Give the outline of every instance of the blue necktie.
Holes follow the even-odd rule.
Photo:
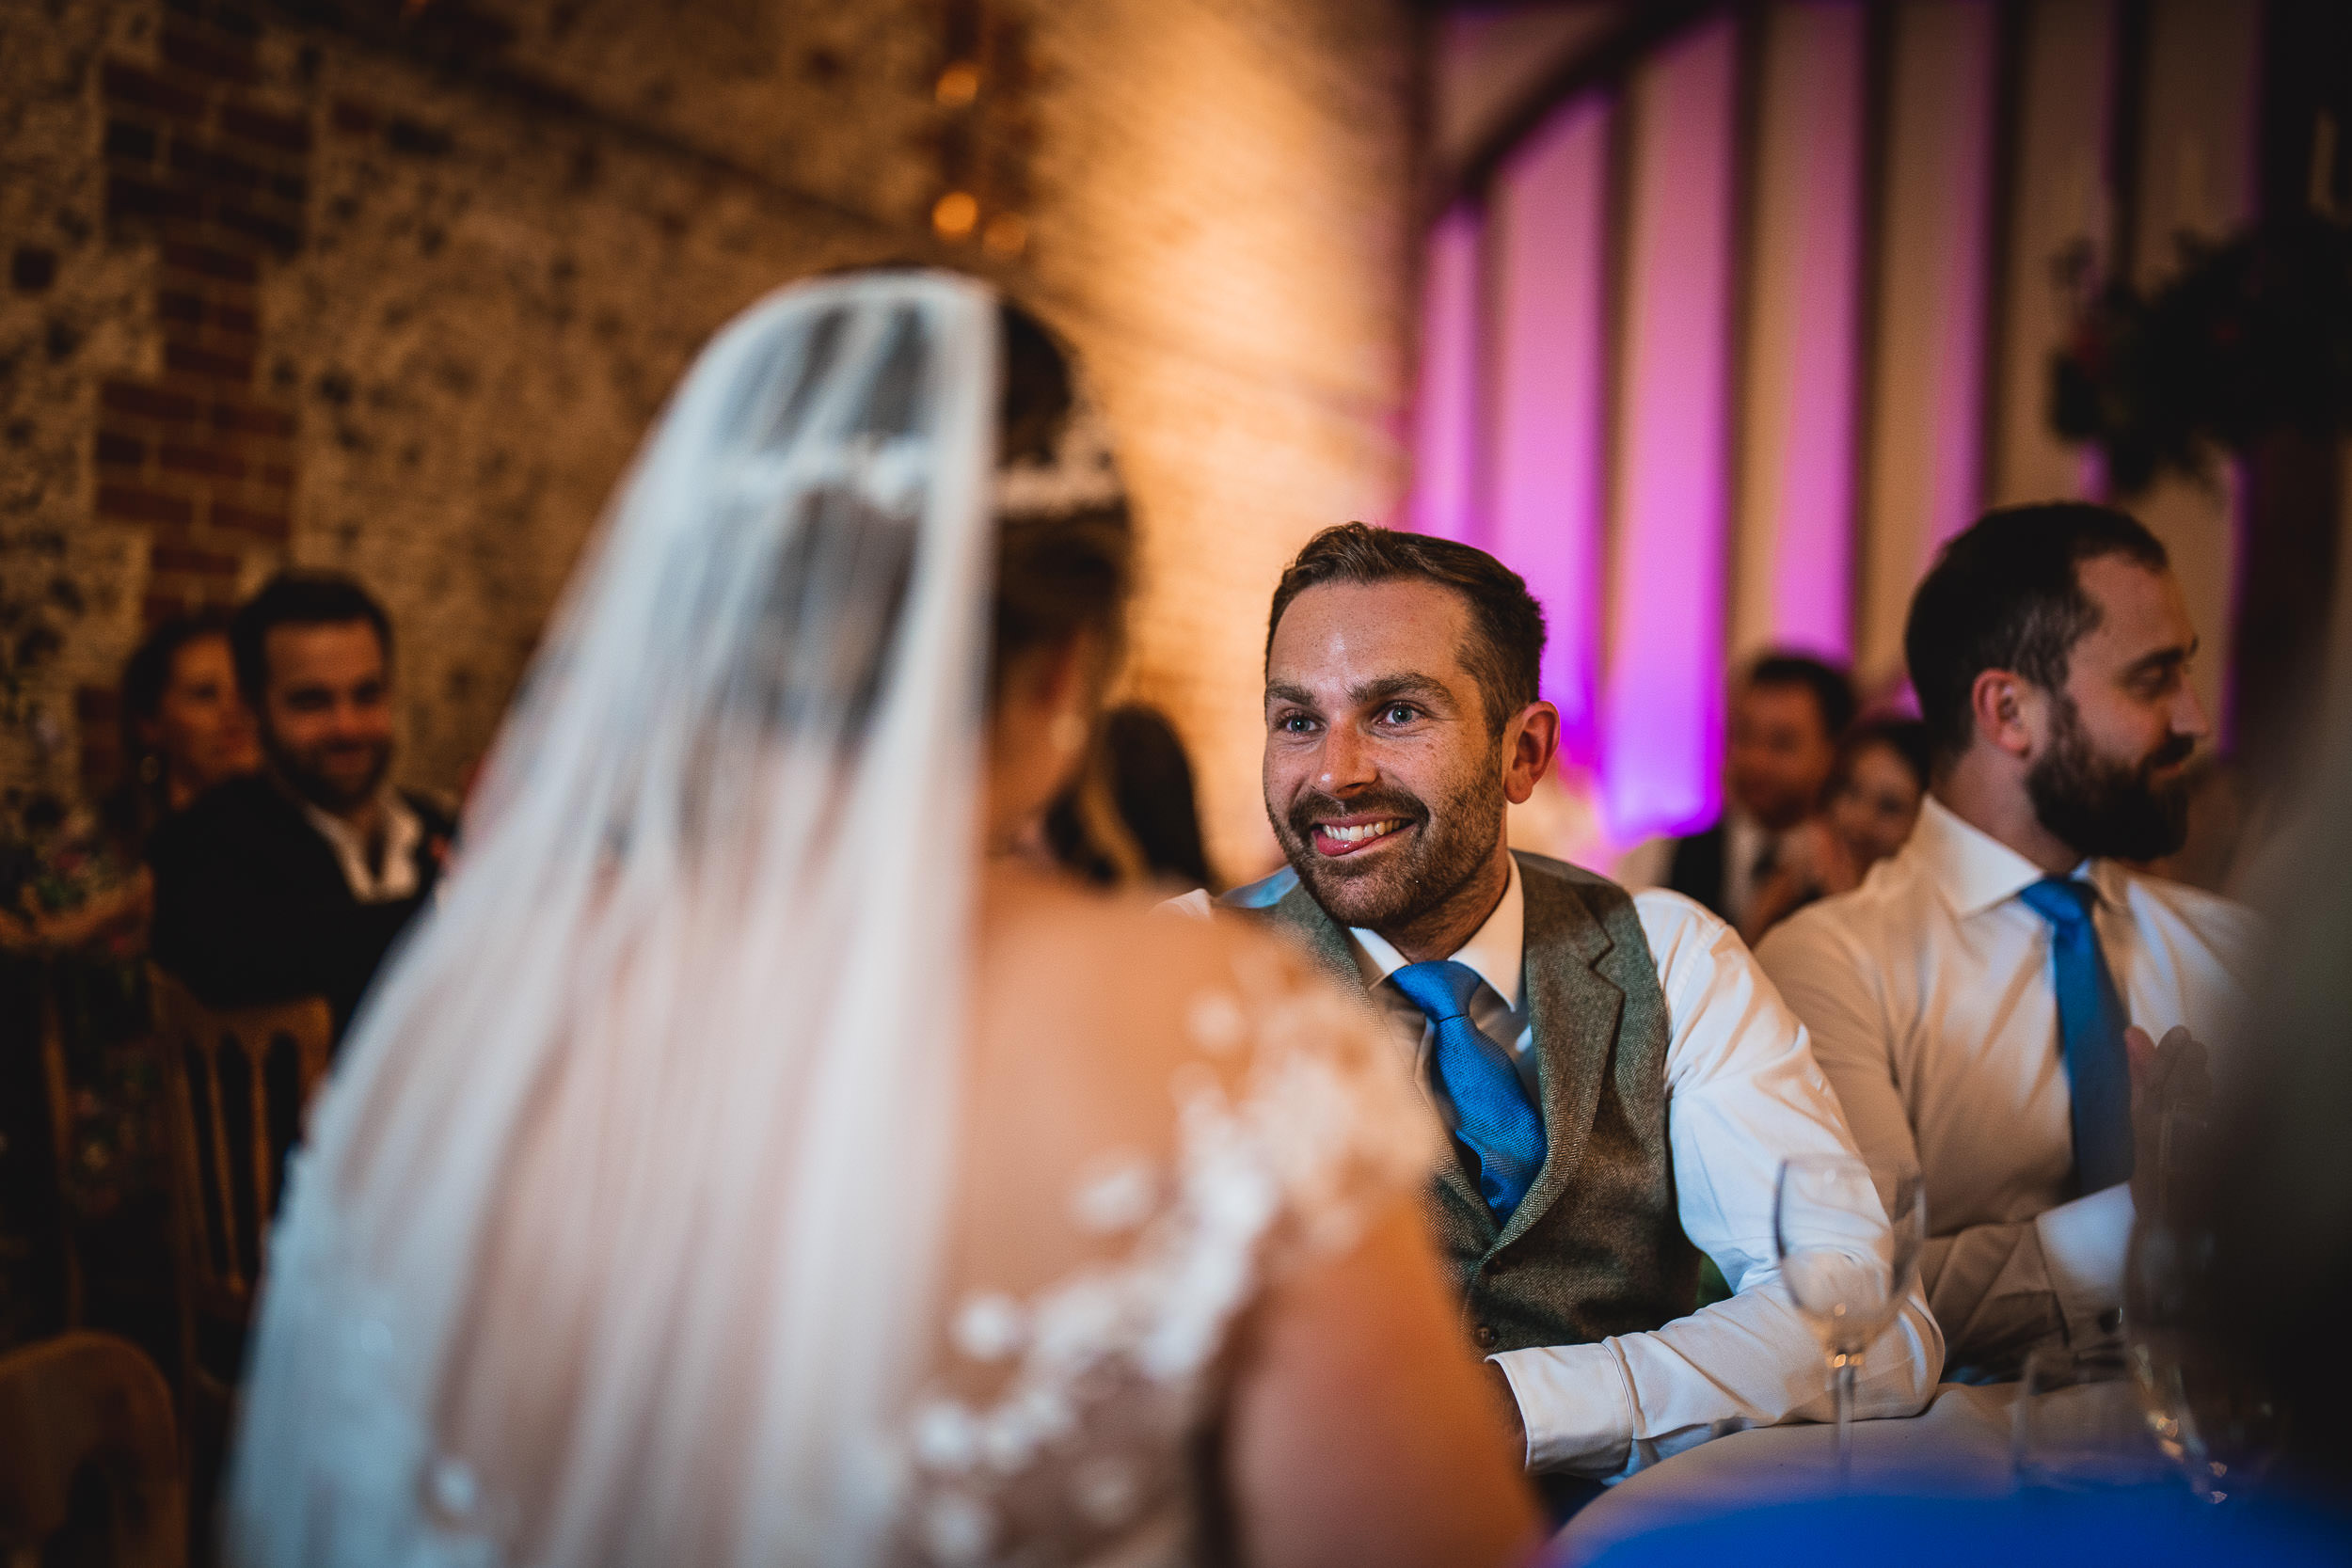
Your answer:
[[[2134,1166],[2128,1056],[2122,1037],[2129,1019],[2103,954],[2091,915],[2097,894],[2087,882],[2047,877],[2023,889],[2018,896],[2052,926],[2053,975],[2059,1021],[2061,1047],[2072,1092],[2074,1146],[2080,1191],[2089,1195],[2129,1180]]]
[[[1433,961],[1404,966],[1390,975],[1401,992],[1417,1005],[1435,1026],[1434,1068],[1438,1084],[1455,1109],[1455,1134],[1479,1161],[1481,1194],[1500,1223],[1506,1220],[1525,1196],[1547,1153],[1544,1128],[1507,1051],[1477,1028],[1467,1013],[1481,980],[1474,969],[1455,961]]]

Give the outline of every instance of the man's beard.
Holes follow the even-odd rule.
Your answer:
[[[265,736],[265,747],[278,772],[300,798],[329,813],[343,813],[374,797],[389,769],[391,748],[388,742],[358,743],[358,747],[373,753],[371,765],[358,786],[347,785],[326,773],[321,765],[327,747],[315,747],[303,752],[289,751]]]
[[[2122,763],[2098,753],[2082,729],[2073,702],[2062,697],[2057,708],[2051,748],[2028,771],[2026,784],[2041,825],[2079,855],[2136,861],[2155,860],[2179,850],[2186,837],[2189,798],[2188,779],[2183,773],[2161,784],[2153,781],[2155,770],[2185,761],[2194,750],[2194,737],[2176,734],[2137,762]]]
[[[1386,932],[1406,927],[1438,908],[1471,880],[1496,851],[1507,805],[1500,775],[1482,766],[1448,792],[1434,814],[1421,799],[1403,790],[1382,789],[1341,800],[1311,790],[1295,798],[1285,817],[1269,810],[1269,819],[1286,859],[1318,904],[1339,924]],[[1380,813],[1404,819],[1411,842],[1359,863],[1355,856],[1327,857],[1312,843],[1316,819]]]

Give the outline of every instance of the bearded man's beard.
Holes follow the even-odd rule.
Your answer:
[[[2190,781],[2182,773],[2159,784],[2154,772],[2185,760],[2194,750],[2194,737],[2175,734],[2148,754],[2130,763],[2099,754],[2081,727],[2074,704],[2062,698],[2056,711],[2052,748],[2027,771],[2026,785],[2039,820],[2045,829],[2081,856],[2152,861],[2176,852],[2186,839]]]
[[[264,733],[263,749],[286,783],[303,799],[329,813],[344,812],[373,797],[390,769],[391,749],[388,742],[353,742],[330,743],[301,750],[288,749]],[[367,752],[368,762],[356,782],[332,776],[324,766],[327,752],[337,751],[347,756]]]
[[[1405,927],[1436,909],[1468,884],[1490,860],[1501,838],[1507,803],[1500,773],[1482,763],[1450,787],[1434,811],[1419,797],[1392,787],[1340,799],[1309,790],[1295,799],[1284,816],[1269,811],[1269,819],[1286,859],[1318,904],[1340,925],[1386,931]],[[1404,819],[1406,840],[1393,850],[1364,858],[1323,856],[1313,846],[1314,822],[1319,819],[1375,812]]]

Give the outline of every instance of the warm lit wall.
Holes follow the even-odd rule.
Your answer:
[[[1281,562],[1314,527],[1397,506],[1409,320],[1413,27],[1404,6],[1347,0],[877,0],[794,7],[740,0],[650,8],[623,0],[310,0],[258,8],[231,0],[0,0],[0,227],[12,272],[0,300],[0,620],[8,643],[0,784],[69,788],[84,764],[103,771],[114,674],[145,621],[178,605],[229,599],[284,560],[352,569],[389,601],[400,634],[405,777],[450,790],[481,751],[599,504],[680,369],[718,323],[771,287],[820,267],[888,258],[940,261],[997,275],[1071,334],[1102,386],[1139,502],[1146,570],[1131,684],[1170,708],[1199,755],[1213,853],[1238,874],[1270,854],[1255,786],[1263,602]],[[980,218],[960,241],[933,235],[933,203],[958,187],[979,193]],[[970,104],[940,102],[942,66],[967,55],[985,67]]]

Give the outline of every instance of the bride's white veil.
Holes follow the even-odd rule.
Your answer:
[[[1000,305],[985,286],[940,274],[883,271],[784,289],[728,325],[693,366],[624,484],[496,748],[442,902],[380,981],[313,1116],[271,1258],[227,1501],[229,1548],[237,1562],[863,1563],[883,1557],[898,1482],[890,1424],[924,1357],[953,1137],[988,648]]]

